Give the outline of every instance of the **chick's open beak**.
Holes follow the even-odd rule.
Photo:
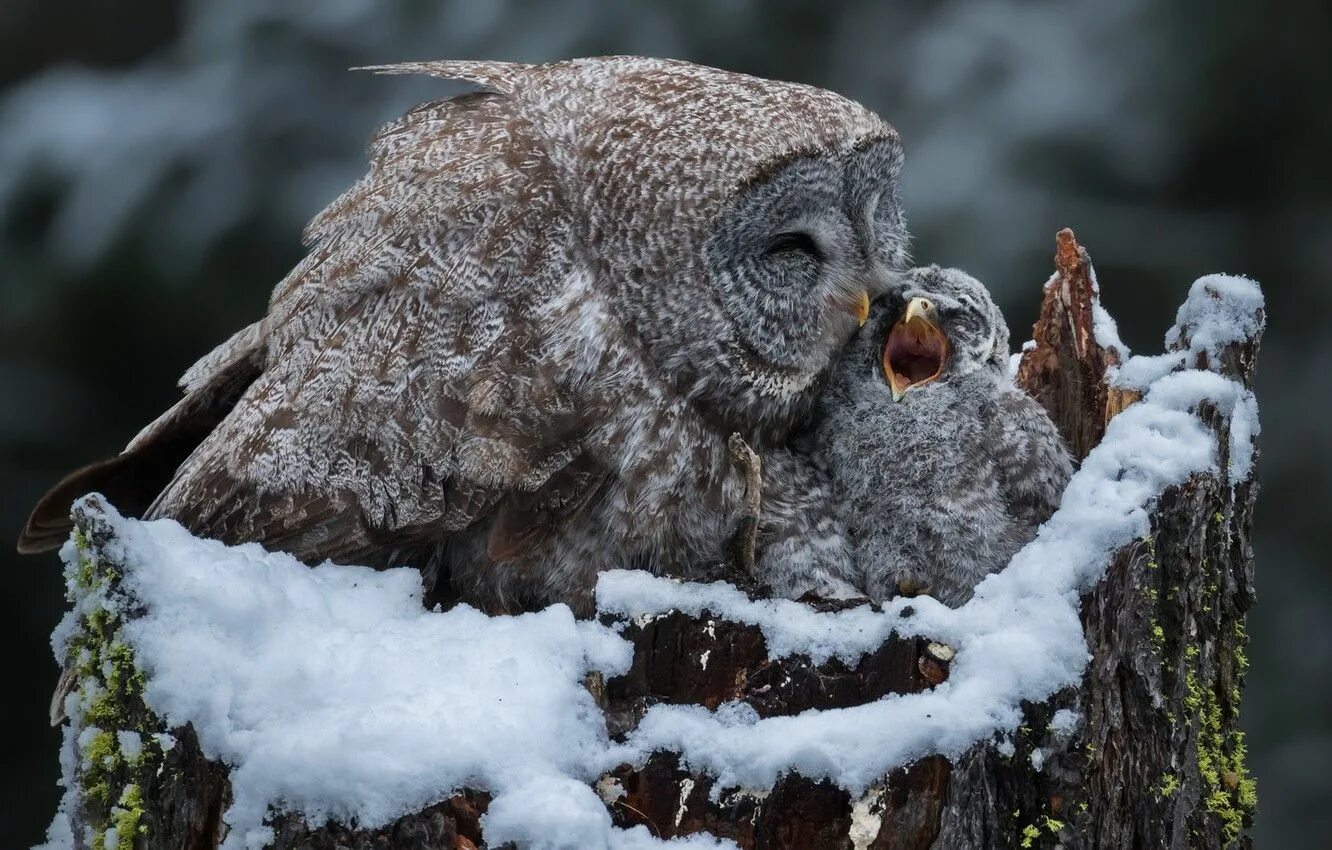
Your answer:
[[[948,355],[948,340],[939,327],[934,305],[926,298],[918,297],[910,299],[901,319],[891,328],[883,349],[883,370],[895,401],[900,401],[908,389],[930,383],[941,375]]]

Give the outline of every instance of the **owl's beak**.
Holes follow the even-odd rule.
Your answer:
[[[836,310],[845,312],[855,316],[859,326],[863,326],[867,320],[870,308],[870,296],[868,291],[863,289],[853,294],[840,294],[831,304]]]
[[[890,330],[883,352],[883,367],[894,401],[900,401],[908,389],[930,383],[941,375],[948,353],[948,340],[938,325],[937,315],[933,303],[926,298],[918,297],[910,300],[902,317]]]
[[[858,322],[858,326],[863,326],[867,320],[870,308],[870,298],[868,292],[862,290],[859,294],[858,298],[855,303],[855,312]]]

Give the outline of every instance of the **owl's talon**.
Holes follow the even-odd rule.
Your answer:
[[[761,508],[762,480],[761,475],[762,461],[738,433],[733,433],[727,442],[731,461],[742,477],[744,488],[739,518],[727,548],[731,558],[737,569],[752,579],[757,574],[756,561],[756,540]]]
[[[906,577],[898,580],[897,585],[897,595],[904,597],[914,597],[918,596],[929,595],[930,587],[922,581],[913,577]]]

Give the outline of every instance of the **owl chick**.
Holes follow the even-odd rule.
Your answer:
[[[932,266],[907,273],[903,286],[875,304],[869,320],[845,350],[823,399],[817,442],[850,533],[867,594],[875,600],[926,593],[953,607],[966,602],[983,576],[1002,568],[1054,511],[1072,471],[1071,455],[1043,407],[1015,386],[1007,372],[1009,331],[984,285],[960,271]]]

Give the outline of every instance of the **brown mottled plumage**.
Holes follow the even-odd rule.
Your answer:
[[[69,500],[99,488],[126,512],[177,519],[195,533],[233,542],[254,540],[309,560],[417,565],[430,577],[445,573],[463,597],[498,610],[565,600],[586,609],[597,570],[626,565],[678,572],[721,556],[742,486],[728,464],[726,436],[737,431],[763,456],[765,483],[758,558],[763,577],[782,593],[845,591],[850,556],[816,471],[785,444],[807,418],[834,354],[857,327],[856,306],[886,289],[888,273],[902,264],[905,234],[895,191],[901,149],[894,131],[862,106],[825,91],[666,60],[614,57],[535,65],[443,61],[385,68],[470,81],[482,91],[421,105],[375,137],[370,173],[313,220],[306,235],[311,252],[274,290],[267,316],[224,343],[185,373],[184,398],[136,437],[120,457],[63,481],[36,509],[19,548],[40,551],[64,538]]]

